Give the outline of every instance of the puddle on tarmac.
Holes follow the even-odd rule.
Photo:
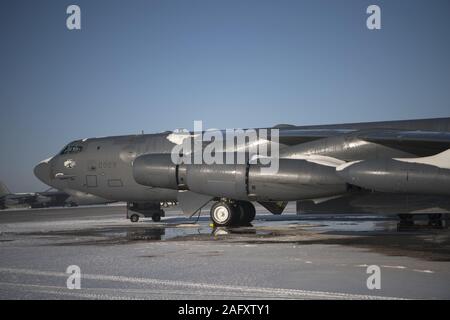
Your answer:
[[[177,223],[165,223],[155,224],[151,222],[144,221],[134,225],[125,224],[117,226],[103,226],[79,229],[59,230],[20,233],[16,235],[37,237],[41,239],[50,239],[67,240],[60,243],[65,245],[76,244],[94,245],[126,243],[138,241],[152,241],[209,240],[214,240],[218,239],[250,237],[257,239],[284,236],[292,236],[297,234],[334,232],[338,234],[348,232],[369,232],[385,230],[392,230],[396,227],[391,223],[384,221],[303,221],[283,220],[277,221],[265,220],[256,221],[254,226],[231,228],[213,228],[207,223],[188,223],[188,220]]]
[[[430,260],[450,261],[450,230],[418,230],[402,233],[396,231],[397,221],[393,219],[356,219],[352,217],[345,219],[297,219],[289,218],[285,220],[277,219],[269,219],[259,219],[254,221],[254,226],[234,228],[211,228],[207,220],[191,223],[187,220],[177,220],[177,223],[170,219],[158,224],[146,221],[135,224],[127,223],[115,225],[66,230],[52,230],[36,232],[18,233],[14,234],[15,239],[31,239],[33,244],[53,246],[102,245],[132,244],[139,242],[164,241],[215,241],[222,243],[268,244],[292,243],[300,246],[317,244],[324,245],[341,245],[362,248],[388,255],[405,255]],[[34,240],[40,240],[37,244]]]

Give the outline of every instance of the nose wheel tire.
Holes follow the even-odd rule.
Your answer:
[[[235,208],[235,207],[228,203],[224,202],[220,201],[222,202],[218,202],[211,207],[210,214],[211,219],[216,226],[228,226],[232,225],[234,220],[236,217],[238,212]]]
[[[130,217],[130,221],[134,223],[139,221],[139,215],[136,214],[132,214]]]

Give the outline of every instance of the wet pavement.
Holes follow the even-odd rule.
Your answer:
[[[185,298],[204,299],[225,298],[360,299],[385,298],[450,299],[450,229],[428,229],[424,227],[406,232],[397,232],[397,217],[361,215],[325,215],[315,216],[288,214],[296,211],[292,205],[287,208],[287,214],[276,216],[269,214],[261,208],[257,208],[257,217],[251,226],[235,228],[212,228],[206,212],[199,218],[186,219],[177,208],[167,209],[167,216],[158,224],[147,218],[133,224],[125,218],[125,208],[121,205],[78,208],[0,211],[0,298],[67,298],[174,299]],[[69,290],[66,286],[67,275],[65,271],[70,264],[79,266],[82,273],[82,290]],[[378,265],[381,269],[381,289],[369,290],[366,286],[368,265]],[[424,226],[427,221],[418,221]]]

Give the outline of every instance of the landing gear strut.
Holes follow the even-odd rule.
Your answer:
[[[155,222],[160,222],[161,220],[161,214],[157,213],[154,213],[152,216],[152,220]]]
[[[438,229],[440,229],[444,227],[444,222],[442,218],[442,214],[430,214],[429,216],[428,214],[429,220],[428,225],[433,228]]]
[[[415,225],[412,214],[399,214],[398,216],[400,220],[398,224],[397,225],[397,231],[402,231],[414,229]]]
[[[220,227],[227,226],[231,226],[248,225],[255,217],[255,209],[252,203],[247,201],[240,201],[232,202],[224,201],[220,201],[213,205],[210,211],[210,216],[215,226]]]

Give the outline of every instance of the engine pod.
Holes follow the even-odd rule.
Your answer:
[[[248,167],[244,164],[212,164],[208,165],[180,165],[179,170],[179,181],[180,183],[184,182],[188,189],[194,192],[213,196],[243,200],[247,199],[247,177]]]
[[[258,200],[275,201],[290,201],[304,199],[309,199],[326,197],[341,194],[345,192],[347,187],[345,182],[336,174],[335,167],[318,164],[304,160],[292,159],[279,159],[279,171],[275,174],[264,172],[260,166],[250,166],[248,176],[248,187],[249,196]]]
[[[304,160],[292,159],[279,159],[279,167],[277,173],[261,169],[265,168],[261,164],[231,165],[224,164],[218,165],[186,165],[186,185],[190,191],[219,197],[224,197],[241,200],[270,201],[288,201],[327,197],[345,193],[347,189],[346,183],[336,174],[335,167],[318,164]]]
[[[278,171],[272,172],[263,169],[262,164],[183,164],[177,165],[172,162],[170,154],[150,154],[137,157],[133,164],[133,174],[137,183],[148,186],[180,190],[189,190],[196,193],[213,196],[241,200],[270,201],[288,201],[326,197],[345,193],[347,185],[337,174],[334,167],[297,159],[279,159]]]
[[[146,154],[148,155],[143,155],[136,158],[133,163],[133,177],[137,183],[148,186],[172,189],[178,189],[177,178],[177,165],[172,160],[170,154]]]
[[[403,193],[429,194],[442,195],[450,195],[450,170],[427,164],[400,161],[392,159],[375,159],[373,160],[359,161],[345,165],[337,169],[337,173],[350,184],[356,185],[363,188],[380,192]]]

